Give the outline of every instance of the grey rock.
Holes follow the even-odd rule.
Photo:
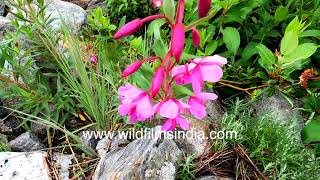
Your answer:
[[[96,147],[96,149],[100,157],[103,157],[109,152],[120,150],[123,146],[129,144],[129,141],[126,139],[121,138],[118,136],[114,137],[116,138],[111,139],[107,137],[104,138],[99,141]]]
[[[181,150],[185,153],[189,155],[193,155],[195,159],[196,158],[205,155],[209,152],[211,147],[211,143],[209,137],[209,133],[210,129],[209,128],[208,123],[191,118],[188,118],[189,122],[191,122],[191,128],[187,131],[185,132],[192,134],[192,138],[191,135],[188,135],[188,138],[179,138],[175,139],[175,141]]]
[[[207,110],[206,109],[207,113],[207,117],[206,120],[207,120],[211,123],[215,123],[219,121],[219,120],[223,114],[224,113],[224,109],[219,100],[214,100],[216,101],[208,101],[206,102]]]
[[[68,169],[72,163],[73,156],[72,155],[68,155],[59,153],[54,153],[52,158],[56,167],[58,171],[58,175],[60,180],[68,180],[70,179],[69,176],[70,173]]]
[[[234,179],[228,178],[227,178],[211,175],[213,176],[209,175],[210,176],[203,176],[195,179],[198,180],[232,180]]]
[[[253,104],[253,109],[257,110],[256,111],[257,116],[262,116],[268,114],[271,118],[273,120],[276,122],[281,123],[289,123],[294,122],[298,131],[302,129],[304,123],[303,117],[299,111],[300,110],[294,109],[300,106],[300,103],[297,101],[294,102],[293,107],[288,102],[284,97],[279,94],[276,94],[270,97],[263,95]]]
[[[39,138],[32,133],[30,132],[26,132],[22,134],[15,139],[9,142],[9,144],[10,148],[16,151],[27,152],[38,150],[41,150],[46,148],[44,144],[39,140]]]
[[[5,9],[6,11],[5,7],[6,8],[5,4],[1,3],[0,4],[0,16],[4,16],[5,14]]]
[[[93,149],[95,149],[98,143],[99,139],[94,137],[95,136],[91,136],[89,139],[84,133],[86,131],[84,131],[80,133],[80,138],[83,143]]]
[[[32,123],[31,132],[37,136],[41,137],[45,135],[46,135],[47,131],[47,126],[37,123]]]
[[[2,118],[0,122],[0,133],[8,134],[12,135],[15,134],[19,134],[21,129],[20,126],[21,122],[17,117],[13,116],[7,116],[3,118]]]
[[[169,180],[174,179],[178,165],[178,161],[182,158],[182,152],[178,147],[173,140],[165,139],[161,139],[161,133],[159,125],[152,133],[154,133],[153,138],[138,139],[133,141],[128,145],[122,149],[118,151],[113,151],[106,154],[100,161],[94,174],[93,180],[118,179],[142,179]]]
[[[53,20],[50,24],[50,27],[55,30],[60,30],[63,26],[62,27],[64,21],[69,28],[71,28],[71,32],[72,32],[76,33],[82,26],[86,21],[86,16],[87,14],[85,10],[79,6],[75,4],[58,0],[45,0],[45,5],[47,6],[45,12],[46,16],[50,16]],[[6,17],[10,19],[15,18],[13,14],[9,13]],[[16,12],[16,8],[15,10],[14,7],[10,7],[12,8],[12,12]],[[37,8],[36,5],[33,4],[33,7]]]
[[[75,4],[85,9],[86,9],[88,5],[92,0],[62,0],[64,1]]]
[[[10,22],[10,20],[4,17],[1,17],[0,15],[0,40],[1,42],[4,38],[7,31],[12,31],[14,29]]]
[[[107,5],[105,1],[99,0],[94,0],[90,1],[90,2],[87,7],[87,10],[92,10],[98,8],[96,7],[100,7],[103,11],[104,12],[106,12],[107,8]]]

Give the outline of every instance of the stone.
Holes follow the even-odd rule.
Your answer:
[[[79,31],[81,27],[85,24],[87,19],[86,18],[87,14],[85,10],[79,6],[75,4],[70,3],[59,0],[45,0],[45,5],[47,6],[45,12],[46,16],[49,16],[54,20],[50,23],[50,27],[55,30],[59,30],[61,29],[63,24],[62,19],[68,27],[71,28],[71,32],[75,33]],[[11,19],[15,18],[13,14],[9,13],[6,17],[10,19]],[[16,11],[13,6],[11,11],[16,12]],[[33,7],[37,7],[34,4]]]
[[[184,133],[188,133],[192,134],[192,135],[191,139],[188,134],[188,138],[179,138],[175,139],[175,141],[179,147],[183,152],[187,154],[192,155],[196,158],[205,155],[210,152],[211,145],[209,137],[210,130],[208,125],[206,122],[191,118],[188,118],[189,122],[191,122],[191,128],[187,131]]]
[[[85,9],[89,6],[87,5],[93,0],[62,0],[64,1],[75,4],[83,8],[84,9]]]
[[[32,123],[31,130],[32,133],[39,137],[45,136],[47,132],[47,126],[46,126],[42,124],[36,123]]]
[[[60,180],[67,180],[71,179],[69,177],[70,171],[69,173],[69,168],[72,163],[73,156],[72,155],[68,155],[60,153],[54,153],[53,156],[53,160],[56,167],[58,171],[58,175]]]
[[[123,146],[129,144],[129,141],[127,139],[121,138],[118,136],[114,137],[116,138],[111,139],[107,137],[104,138],[99,141],[96,147],[96,149],[100,157],[103,157],[109,152],[120,150]]]
[[[5,4],[0,2],[0,16],[5,16],[6,12],[6,8]]]
[[[154,131],[150,131],[145,137],[152,136],[152,138],[137,139],[132,142],[125,147],[117,151],[113,151],[106,154],[100,161],[94,174],[93,180],[118,179],[152,179],[157,180],[163,179],[170,180],[175,178],[176,171],[178,167],[178,163],[182,157],[182,151],[178,147],[173,140],[167,139],[162,139],[161,136],[162,132],[160,131],[161,127],[159,126],[155,128],[154,127]]]
[[[10,22],[11,21],[7,18],[3,17],[0,16],[0,41],[2,41],[4,39],[6,32],[14,29]]]
[[[89,139],[85,133],[87,131],[84,131],[79,134],[81,134],[80,137],[81,141],[86,145],[90,147],[91,149],[95,149],[98,143],[99,139],[99,138],[94,137],[96,136],[91,136]]]
[[[270,97],[263,95],[252,105],[252,108],[256,111],[256,115],[258,116],[262,116],[268,114],[271,118],[273,120],[281,124],[282,123],[294,123],[295,125],[295,129],[299,132],[300,132],[304,125],[304,121],[303,117],[297,108],[300,106],[300,103],[297,101],[294,102],[293,106],[289,104],[289,103],[284,97],[279,94],[276,94]]]
[[[9,142],[9,144],[10,148],[16,151],[27,152],[38,150],[41,150],[46,148],[44,144],[39,140],[39,138],[29,131],[22,134],[13,140]]]
[[[40,180],[51,180],[50,171],[48,167],[47,160],[48,157],[47,154],[48,153],[36,151],[38,152],[32,152],[28,153],[22,152],[0,152],[0,179],[7,180],[35,179]]]
[[[207,175],[209,176],[203,176],[195,179],[198,180],[234,180],[230,178],[226,178],[212,175]]]
[[[88,5],[87,9],[90,10],[97,9],[95,8],[99,7],[104,11],[102,12],[106,12],[107,8],[107,5],[105,1],[99,0],[91,0],[89,4]]]
[[[206,104],[207,108],[206,112],[207,110],[207,115],[206,120],[207,120],[211,123],[217,123],[222,116],[224,112],[223,108],[219,100],[214,100],[216,101],[207,101]]]

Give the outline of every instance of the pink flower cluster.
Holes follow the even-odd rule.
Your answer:
[[[164,58],[158,57],[152,57],[137,61],[127,67],[122,73],[122,77],[127,77],[134,73],[146,62],[157,60],[161,60],[161,64],[154,73],[150,88],[145,91],[130,84],[124,86],[119,88],[119,97],[121,104],[118,109],[121,116],[129,116],[131,122],[151,120],[153,117],[158,115],[166,119],[161,129],[169,131],[175,129],[178,124],[184,130],[190,129],[190,123],[183,116],[187,114],[191,114],[196,118],[200,120],[206,116],[206,100],[214,100],[218,97],[213,93],[203,92],[205,82],[217,82],[222,78],[223,72],[221,67],[227,63],[226,59],[218,55],[204,57],[191,60],[185,65],[178,65],[182,55],[185,43],[185,35],[186,31],[183,23],[184,11],[184,0],[179,0],[175,20],[173,23],[164,15],[155,15],[142,19],[136,19],[123,26],[114,36],[115,40],[132,34],[146,22],[159,18],[163,18],[167,20],[172,30],[170,48]],[[174,98],[172,88],[173,84],[178,85],[182,85],[191,84],[194,94],[189,99],[187,104],[178,99]],[[199,18],[207,16],[210,9],[211,0],[199,0]],[[200,43],[200,36],[198,30],[192,26],[192,39],[195,47],[198,47]],[[163,1],[157,0],[153,0],[154,7],[161,7]]]

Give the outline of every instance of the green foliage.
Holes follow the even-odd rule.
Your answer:
[[[301,132],[301,136],[303,143],[315,143],[320,142],[320,120],[313,120],[306,125]]]
[[[103,11],[100,6],[97,8],[91,11],[89,15],[87,16],[89,25],[95,30],[96,30],[100,33],[107,33],[109,36],[111,32],[109,31],[113,31],[116,30],[117,27],[113,24],[111,24],[110,19],[108,16],[103,15]]]
[[[241,138],[230,140],[219,140],[215,143],[214,150],[222,150],[229,147],[236,147],[237,144],[241,144],[253,161],[258,163],[258,165],[264,174],[268,176],[271,179],[314,179],[318,177],[320,161],[314,157],[314,151],[310,149],[306,149],[303,145],[296,140],[300,137],[295,129],[298,124],[294,121],[289,119],[285,122],[280,122],[272,118],[267,114],[263,116],[255,117],[248,107],[251,104],[245,104],[237,101],[223,117],[221,124],[222,130],[232,130],[237,131]]]

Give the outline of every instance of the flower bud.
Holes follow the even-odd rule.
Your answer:
[[[163,0],[152,0],[153,7],[156,8],[160,8],[163,4]]]
[[[202,18],[208,15],[209,12],[211,7],[211,0],[199,0],[198,3],[198,17],[201,18]]]
[[[97,65],[97,61],[98,61],[96,56],[92,54],[91,56],[90,54],[90,60],[91,64],[96,65]]]
[[[152,96],[153,97],[157,95],[162,85],[162,83],[164,76],[164,69],[163,67],[159,67],[156,71],[152,80],[151,88],[151,92]]]
[[[198,30],[194,27],[192,27],[192,40],[195,47],[198,47],[200,44],[200,34]]]
[[[135,62],[130,65],[123,71],[122,76],[123,78],[124,76],[124,78],[129,76],[134,73],[141,67],[142,63],[142,61],[137,61]]]
[[[143,21],[142,23],[141,19],[136,19],[126,24],[118,30],[114,36],[114,39],[119,39],[123,37],[128,36],[132,34],[143,25]]]
[[[177,61],[181,59],[180,58],[182,54],[184,47],[185,40],[185,36],[184,25],[181,23],[179,23],[174,26],[172,35],[171,46],[172,53],[175,58]]]

